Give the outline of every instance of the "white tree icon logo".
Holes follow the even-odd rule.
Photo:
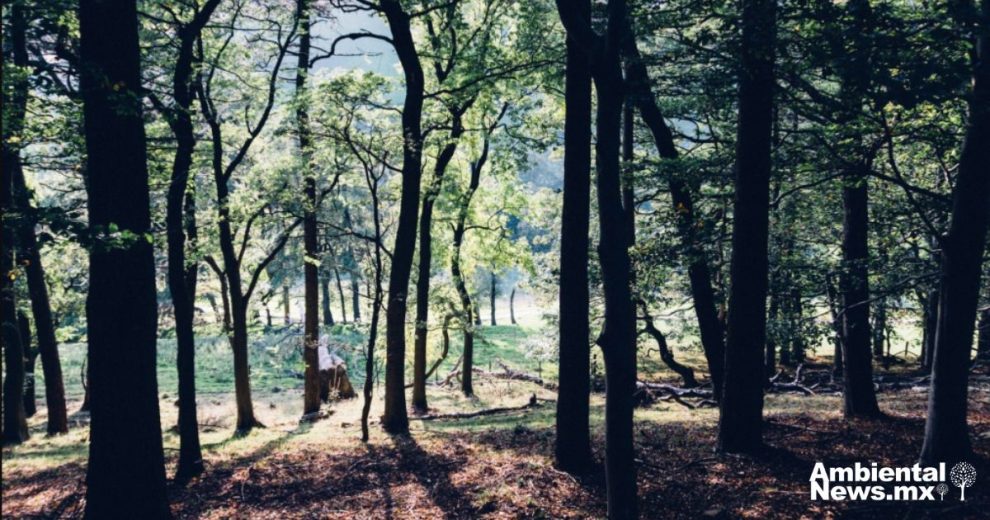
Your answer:
[[[965,489],[972,486],[974,484],[976,477],[976,470],[971,464],[964,462],[960,462],[954,465],[950,473],[951,483],[961,489],[961,500],[965,501]]]
[[[948,485],[944,483],[940,483],[936,488],[936,492],[940,495],[940,500],[944,500],[944,496],[949,490],[949,489]]]

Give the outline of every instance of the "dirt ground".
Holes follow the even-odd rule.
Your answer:
[[[553,402],[543,401],[533,409],[468,419],[414,420],[411,438],[390,438],[376,431],[368,445],[359,442],[358,400],[333,404],[331,415],[313,425],[297,423],[300,396],[291,390],[255,398],[267,427],[242,438],[231,437],[230,396],[211,396],[200,405],[207,472],[184,487],[170,485],[170,498],[176,518],[308,519],[313,518],[600,518],[605,516],[601,398],[594,397],[592,419],[597,469],[578,479],[553,468]],[[970,393],[971,438],[975,440],[977,480],[961,503],[954,486],[943,502],[810,502],[809,478],[815,461],[842,466],[858,461],[908,467],[915,462],[922,440],[926,393],[915,388],[883,392],[880,397],[887,419],[844,421],[840,396],[777,394],[767,396],[765,439],[770,449],[761,457],[717,456],[713,451],[717,412],[710,408],[690,410],[676,403],[657,402],[638,410],[636,434],[641,518],[990,518],[990,387],[977,385]],[[43,412],[31,422],[36,434],[26,445],[3,451],[3,518],[79,518],[84,508],[86,417],[76,415],[77,425],[67,437],[43,438]],[[525,403],[532,392],[547,400],[555,396],[527,382],[480,380],[477,400],[463,399],[454,389],[431,388],[430,398],[438,413]],[[177,456],[175,433],[165,433],[170,472]],[[174,407],[163,398],[163,425],[174,424]]]

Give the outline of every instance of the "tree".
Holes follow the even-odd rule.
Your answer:
[[[81,83],[87,158],[87,188],[90,231],[93,242],[90,260],[90,284],[87,305],[91,407],[90,443],[85,514],[87,518],[110,518],[122,514],[143,518],[169,518],[155,368],[157,309],[145,137],[141,106],[140,59],[136,2],[128,0],[103,1],[81,0],[79,8]]]
[[[279,72],[293,40],[299,23],[298,17],[293,16],[291,27],[287,28],[278,20],[266,20],[264,28],[274,33],[276,47],[272,65],[264,70],[266,95],[260,112],[253,124],[248,122],[247,136],[239,145],[230,159],[225,161],[223,126],[218,107],[213,96],[213,81],[221,64],[217,63],[233,39],[238,12],[233,15],[226,39],[206,73],[199,76],[194,86],[202,114],[209,127],[212,147],[212,172],[216,193],[216,205],[219,246],[222,256],[223,268],[219,269],[216,261],[209,259],[215,271],[223,275],[230,303],[231,329],[230,339],[234,357],[235,394],[237,409],[236,431],[243,434],[262,424],[256,419],[251,396],[248,342],[248,306],[261,275],[287,243],[292,232],[302,222],[300,218],[294,219],[279,232],[264,257],[247,273],[242,272],[246,260],[244,254],[251,239],[252,227],[255,221],[271,210],[271,202],[266,202],[249,212],[241,232],[239,249],[234,243],[237,239],[232,223],[231,195],[233,190],[233,176],[269,120],[275,102]],[[248,284],[242,284],[245,277]]]
[[[579,7],[563,0],[557,0],[558,11],[569,37],[575,38],[590,61],[592,78],[596,88],[596,133],[595,158],[600,237],[598,252],[601,266],[605,304],[605,323],[597,342],[604,354],[606,369],[606,481],[609,519],[635,518],[637,514],[636,479],[633,438],[633,397],[636,379],[636,316],[631,290],[628,219],[622,205],[620,160],[619,151],[624,88],[620,58],[624,38],[628,37],[625,1],[610,0],[607,5],[607,25],[604,35],[595,33]]]
[[[589,254],[591,134],[591,76],[589,58],[574,35],[568,35],[565,74],[564,178],[560,247],[559,315],[559,384],[556,414],[556,433],[555,456],[557,465],[563,470],[575,473],[586,471],[592,463],[589,434],[589,363],[590,351],[588,271]],[[568,3],[566,8],[575,10],[581,24],[587,24],[590,17],[590,1],[582,0]]]
[[[752,452],[762,448],[762,420],[764,376],[763,357],[766,335],[766,301],[768,282],[768,237],[769,185],[771,169],[771,133],[774,97],[774,49],[776,14],[776,3],[769,0],[743,0],[741,8],[742,37],[740,47],[738,130],[736,144],[736,161],[729,305],[724,388],[721,402],[718,435],[718,449],[729,453]]]
[[[973,80],[969,100],[969,116],[952,197],[952,215],[948,233],[941,239],[942,255],[939,279],[939,310],[924,440],[920,460],[925,465],[964,459],[972,452],[967,427],[968,379],[970,358],[979,292],[980,278],[988,224],[987,202],[990,198],[990,147],[985,146],[990,139],[990,61],[975,57],[990,55],[990,1],[981,2],[981,15],[976,15],[972,4],[966,3],[956,15],[965,28],[975,31],[977,35],[973,66]]]
[[[299,44],[297,58],[296,95],[296,109],[297,129],[304,181],[305,198],[303,223],[304,233],[304,254],[303,252],[305,302],[304,307],[304,343],[303,356],[305,365],[304,384],[304,415],[318,412],[320,407],[320,391],[318,351],[319,345],[319,264],[317,216],[318,206],[316,179],[312,171],[312,148],[307,105],[306,82],[309,71],[310,49],[310,7],[307,0],[297,0],[297,16],[300,27]]]
[[[177,351],[180,453],[176,473],[176,481],[185,481],[203,472],[203,464],[198,429],[195,382],[195,341],[194,322],[196,286],[198,275],[198,262],[188,260],[186,252],[187,242],[194,248],[198,231],[195,220],[195,190],[190,190],[190,173],[196,141],[192,119],[192,104],[195,98],[193,87],[195,70],[195,44],[201,37],[201,33],[221,0],[209,0],[199,9],[195,11],[191,20],[177,28],[179,46],[172,75],[172,96],[175,106],[166,106],[154,96],[152,100],[167,120],[176,140],[176,147],[166,199],[166,226],[168,263],[167,276],[174,309]]]

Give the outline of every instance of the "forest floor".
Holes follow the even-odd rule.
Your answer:
[[[460,419],[412,420],[410,438],[388,437],[373,420],[370,443],[360,443],[360,399],[332,403],[325,418],[313,424],[300,424],[301,389],[290,385],[276,391],[256,385],[255,406],[266,427],[243,437],[232,436],[232,395],[217,392],[200,398],[200,419],[207,472],[184,487],[169,484],[172,508],[177,518],[569,518],[599,518],[605,515],[603,460],[603,398],[596,394],[592,401],[593,446],[598,464],[588,475],[576,478],[553,468],[554,393],[532,383],[479,377],[474,400],[462,397],[455,387],[429,386],[431,415],[524,405],[536,394],[538,405],[511,412]],[[883,466],[912,466],[918,456],[923,435],[927,391],[916,387],[881,392],[880,401],[886,419],[848,421],[841,417],[841,395],[768,394],[765,404],[767,454],[755,458],[714,454],[717,409],[689,409],[675,402],[656,401],[637,409],[635,434],[642,518],[988,518],[990,498],[990,384],[975,383],[970,392],[971,438],[975,441],[977,480],[962,503],[954,486],[941,502],[811,502],[809,479],[815,461],[834,467],[874,461]],[[69,435],[45,438],[43,406],[31,421],[33,437],[24,445],[3,451],[2,517],[7,518],[80,517],[84,506],[87,415],[76,413]],[[162,395],[161,406],[169,474],[177,457],[174,397]],[[648,377],[675,383],[668,373],[659,372]],[[381,414],[380,388],[371,415]]]

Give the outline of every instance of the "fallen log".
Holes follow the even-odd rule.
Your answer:
[[[487,409],[471,412],[411,416],[410,419],[427,421],[431,420],[448,419],[466,419],[484,416],[528,410],[541,407],[541,400],[538,401],[534,393],[527,404],[514,407],[500,407]],[[549,403],[554,401],[546,400]]]

